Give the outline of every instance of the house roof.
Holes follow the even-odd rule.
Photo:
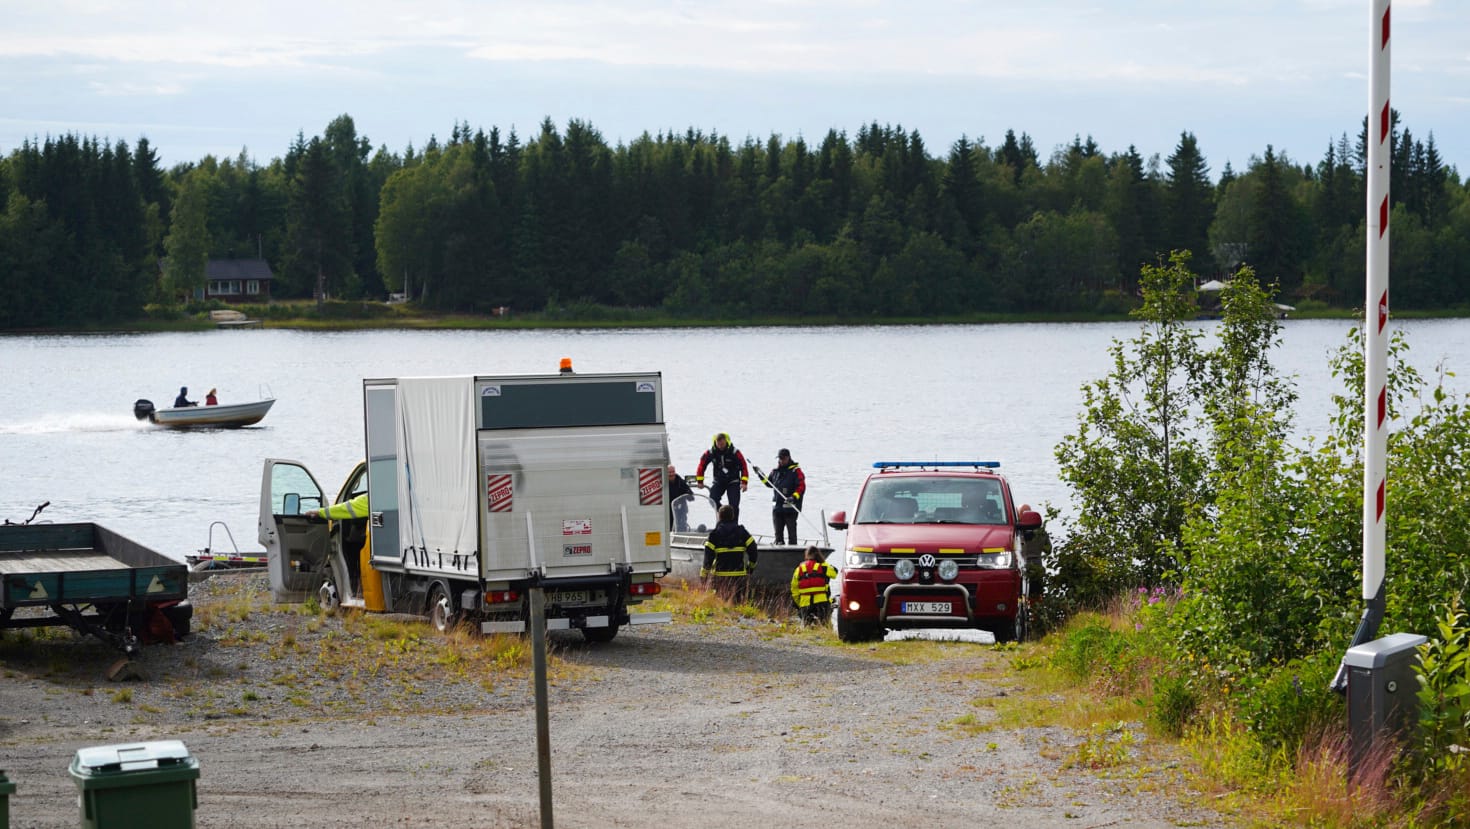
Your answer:
[[[231,280],[236,279],[273,280],[273,274],[265,259],[209,259],[206,265],[205,277],[209,280]]]
[[[1199,285],[1197,290],[1203,292],[1218,292],[1222,290],[1226,287],[1225,283],[1217,280],[1210,280]]]

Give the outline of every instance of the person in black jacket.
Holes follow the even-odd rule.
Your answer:
[[[693,497],[692,489],[684,478],[677,474],[675,466],[670,464],[667,471],[668,479],[668,497],[670,521],[674,531],[683,532],[688,530],[688,513],[690,502]]]
[[[793,461],[789,449],[781,448],[778,454],[778,464],[765,479],[765,485],[774,490],[773,522],[775,543],[797,545],[797,523],[806,486],[804,474],[797,463]]]
[[[743,454],[733,446],[733,442],[728,434],[721,432],[714,436],[711,448],[702,455],[696,473],[694,485],[699,488],[705,488],[704,474],[707,467],[713,467],[713,481],[710,487],[710,499],[717,509],[722,496],[726,497],[734,512],[734,520],[738,521],[741,495],[748,487],[748,466]]]
[[[758,557],[758,547],[752,535],[736,521],[733,508],[729,505],[722,505],[718,511],[718,522],[707,538],[700,576],[708,581],[720,596],[737,602],[743,600],[750,575],[754,574]]]
[[[187,399],[188,391],[187,387],[181,387],[179,395],[175,399],[173,407],[178,408],[190,407],[197,406],[197,402],[191,401]]]

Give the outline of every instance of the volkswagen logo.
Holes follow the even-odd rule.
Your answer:
[[[936,559],[934,555],[930,554],[924,554],[919,557],[918,562],[919,566],[925,568],[934,568],[936,565]]]

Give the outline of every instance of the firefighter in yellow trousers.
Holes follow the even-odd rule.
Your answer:
[[[791,581],[791,594],[803,622],[809,625],[822,623],[829,617],[831,608],[830,582],[838,576],[836,568],[825,562],[819,549],[813,545],[806,548],[804,561],[796,568]]]

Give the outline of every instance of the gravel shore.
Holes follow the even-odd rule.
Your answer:
[[[846,647],[827,630],[804,630],[764,618],[711,622],[676,612],[674,623],[623,630],[611,644],[586,645],[577,634],[554,634],[549,704],[553,822],[561,827],[861,827],[1052,826],[1227,826],[1229,819],[1177,801],[1179,768],[1137,728],[1123,764],[1092,768],[1076,761],[1085,736],[1055,726],[995,727],[995,702],[1032,693],[1010,663],[1027,652],[971,644],[902,642]],[[425,623],[307,615],[250,598],[265,593],[262,576],[231,574],[194,585],[197,629],[181,643],[146,647],[135,679],[113,683],[104,676],[119,655],[96,642],[61,631],[33,641],[10,633],[0,650],[0,767],[19,788],[10,800],[11,827],[30,829],[78,826],[77,787],[66,768],[79,747],[164,739],[181,739],[199,763],[197,826],[222,828],[404,826],[515,827],[540,825],[535,716],[526,641],[502,646],[503,671],[467,670]]]

